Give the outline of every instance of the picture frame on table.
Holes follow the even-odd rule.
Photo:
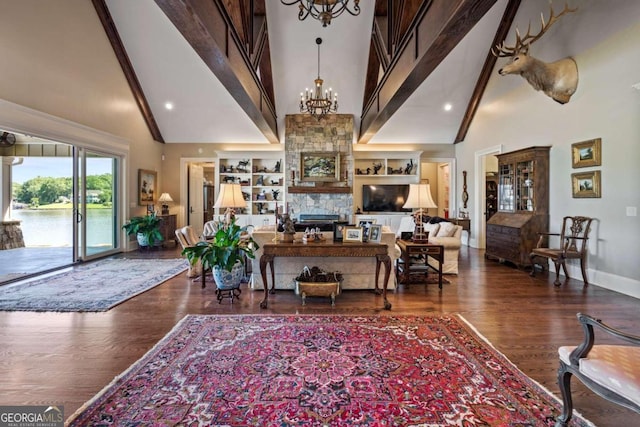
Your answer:
[[[138,174],[138,201],[141,206],[145,205],[154,204],[157,200],[157,193],[156,189],[157,185],[157,172],[151,170],[139,169]]]
[[[590,171],[592,172],[576,173],[572,174],[572,194],[573,198],[601,198],[601,176],[600,171]]]
[[[335,221],[333,224],[333,241],[336,242],[342,242],[344,238],[344,230],[347,225],[348,227],[348,222],[346,221]]]
[[[310,152],[300,154],[300,180],[306,182],[337,182],[340,178],[340,152]]]
[[[358,224],[359,227],[362,227],[363,231],[363,241],[367,241],[369,237],[370,227],[377,221],[374,219],[361,219]]]
[[[378,224],[372,224],[369,229],[368,237],[368,241],[371,243],[381,243],[382,233],[382,225]]]
[[[577,168],[597,166],[601,166],[601,139],[599,138],[572,144],[572,167]]]
[[[344,230],[343,238],[343,242],[363,242],[363,230],[361,227],[353,226],[346,226]]]

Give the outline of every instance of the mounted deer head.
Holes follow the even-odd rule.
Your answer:
[[[545,23],[544,17],[541,13],[542,28],[537,35],[530,35],[531,23],[526,35],[522,38],[516,28],[516,41],[514,46],[506,46],[504,41],[491,50],[496,57],[510,57],[512,61],[498,71],[500,75],[519,74],[524,78],[537,90],[542,90],[545,94],[561,104],[567,103],[576,90],[578,82],[578,73],[576,61],[569,57],[549,64],[528,55],[529,48],[536,41],[561,17],[567,13],[574,12],[578,9],[570,9],[566,3],[563,11],[556,16],[551,5],[549,21]]]

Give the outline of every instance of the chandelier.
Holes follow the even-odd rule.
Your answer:
[[[329,113],[335,113],[338,108],[337,93],[333,93],[331,87],[329,90],[325,90],[323,96],[323,81],[320,77],[320,45],[322,42],[322,38],[317,38],[316,43],[318,46],[318,76],[315,80],[315,86],[314,90],[305,89],[305,93],[300,93],[300,112],[304,113],[308,113],[315,117],[319,120]]]
[[[292,0],[294,1],[281,0],[282,4],[291,5],[299,3],[299,12],[298,17],[301,21],[310,15],[314,18],[322,22],[323,27],[325,27],[331,23],[331,19],[337,17],[342,14],[345,10],[354,17],[360,14],[359,0],[353,0],[353,11],[349,7],[349,0]]]

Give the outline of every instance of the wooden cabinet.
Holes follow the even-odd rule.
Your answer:
[[[157,215],[161,220],[159,224],[161,234],[165,243],[171,241],[175,242],[175,232],[177,225],[177,214],[170,214],[168,215]]]
[[[498,155],[498,173],[497,200],[498,212],[491,216],[487,223],[486,248],[486,256],[510,262],[520,267],[531,266],[529,255],[536,244],[538,239],[538,232],[547,232],[549,223],[549,157],[550,147],[544,147],[532,147],[504,154]]]

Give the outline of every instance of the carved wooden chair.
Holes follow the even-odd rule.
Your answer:
[[[586,269],[586,259],[588,251],[588,237],[590,230],[592,218],[581,216],[565,216],[563,219],[562,228],[560,233],[539,233],[540,237],[536,248],[534,248],[530,254],[530,258],[533,266],[530,276],[535,276],[535,258],[544,258],[544,264],[538,263],[544,271],[546,263],[546,259],[551,259],[555,265],[556,275],[554,286],[560,286],[559,275],[560,266],[562,266],[566,279],[570,279],[565,263],[566,259],[579,259],[584,283],[588,284]],[[548,242],[550,236],[559,236],[559,244],[556,248],[545,246],[545,242]]]
[[[571,378],[574,374],[586,386],[600,396],[610,401],[640,413],[640,336],[631,335],[612,328],[590,316],[578,313],[577,316],[584,330],[584,341],[578,346],[564,346],[559,348],[560,366],[558,372],[558,382],[563,400],[563,411],[556,421],[556,427],[566,427],[572,416],[573,406],[571,394]],[[594,345],[595,338],[594,327],[630,344],[632,345]]]

